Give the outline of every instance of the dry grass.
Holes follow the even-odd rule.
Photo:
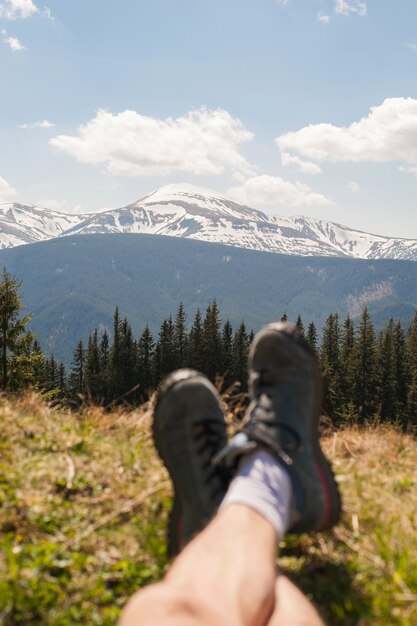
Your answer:
[[[330,624],[393,625],[406,625],[417,624],[417,440],[392,427],[379,427],[373,428],[346,428],[325,437],[322,444],[332,462],[343,497],[344,511],[341,523],[331,532],[311,538],[304,537],[298,540],[298,550],[306,551],[301,558],[288,559],[286,564],[303,587],[312,593]],[[291,554],[291,545],[286,549]]]
[[[134,590],[160,577],[166,569],[165,534],[166,517],[170,504],[171,488],[151,443],[149,410],[107,413],[92,408],[73,414],[49,408],[32,395],[20,399],[0,401],[0,622],[6,626],[37,624],[63,626],[83,623],[105,625],[115,624],[122,605]],[[353,428],[326,434],[323,444],[336,470],[344,501],[343,520],[332,532],[310,537],[290,538],[281,546],[280,564],[317,603],[330,625],[417,625],[417,440],[392,428],[377,427],[360,430]]]

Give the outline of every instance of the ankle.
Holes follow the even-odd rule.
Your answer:
[[[275,530],[278,540],[283,537],[289,525],[291,505],[291,498],[292,492],[290,479],[288,474],[284,468],[274,457],[264,450],[258,450],[243,457],[236,475],[231,483],[221,506],[222,509],[233,504],[240,504],[252,509],[264,518]]]

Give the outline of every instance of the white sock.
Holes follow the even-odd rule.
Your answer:
[[[232,481],[220,507],[222,509],[230,504],[244,504],[260,513],[275,528],[279,540],[284,536],[289,524],[291,500],[291,482],[288,474],[282,465],[270,454],[263,450],[258,450],[243,458],[236,475]]]

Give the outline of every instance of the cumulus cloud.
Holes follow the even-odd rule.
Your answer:
[[[283,166],[289,166],[293,165],[299,169],[303,174],[316,175],[322,173],[321,167],[316,163],[309,161],[302,160],[298,157],[285,152],[281,153],[281,162]]]
[[[350,181],[347,183],[347,187],[351,192],[351,193],[355,194],[359,193],[360,189],[360,187],[358,183],[354,181]]]
[[[228,190],[227,196],[239,203],[251,206],[280,207],[308,207],[323,206],[332,204],[331,200],[322,194],[315,192],[307,185],[297,182],[293,183],[278,177],[266,175],[259,175],[248,178],[242,185],[234,187]]]
[[[386,100],[380,105],[371,108],[369,114],[358,121],[346,126],[339,127],[328,123],[310,125],[295,132],[288,132],[275,139],[282,152],[295,152],[309,159],[324,162],[382,162],[401,161],[412,165],[417,164],[417,100],[412,98],[392,98]]]
[[[17,38],[9,35],[6,30],[2,29],[0,32],[1,40],[4,44],[8,46],[13,52],[18,52],[26,50],[26,49]]]
[[[0,4],[0,18],[9,20],[26,19],[31,17],[36,14],[44,18],[54,21],[54,18],[49,7],[45,6],[42,10],[31,0],[3,0]]]
[[[246,130],[238,119],[231,117],[227,111],[221,109],[211,110],[202,108],[192,111],[181,117],[161,119],[145,116],[129,109],[115,115],[105,110],[99,110],[93,119],[79,127],[77,136],[59,135],[49,141],[52,147],[75,158],[80,162],[95,165],[103,164],[108,172],[117,175],[131,176],[150,175],[163,175],[175,172],[216,175],[228,170],[249,175],[254,170],[239,151],[239,145],[253,139],[253,134]]]
[[[35,128],[48,129],[52,128],[56,125],[48,120],[42,120],[44,121],[39,121],[32,123],[24,123],[17,126],[21,129],[30,129]]]
[[[317,15],[317,21],[321,22],[319,23],[327,24],[330,22],[331,18],[329,15],[319,12]]]
[[[4,178],[0,177],[0,203],[8,202],[10,199],[16,195],[16,192],[14,188],[9,185],[9,184]]]
[[[365,16],[367,13],[367,5],[365,2],[361,2],[357,0],[335,0],[335,13],[348,16],[354,14],[361,16]]]
[[[32,0],[6,0],[0,4],[0,16],[11,20],[20,19],[24,19],[30,17],[39,11],[38,7],[34,3]]]

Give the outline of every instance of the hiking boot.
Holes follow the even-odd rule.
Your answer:
[[[256,336],[249,351],[249,387],[251,402],[246,413],[247,423],[216,458],[216,462],[234,468],[242,456],[258,449],[267,449],[287,470],[291,481],[293,498],[289,532],[296,534],[311,531],[319,531],[331,528],[339,519],[341,508],[341,500],[331,468],[320,447],[318,429],[322,395],[321,377],[315,356],[309,346],[296,327],[287,323],[279,322],[265,326]]]
[[[214,386],[201,374],[193,370],[183,369],[170,374],[161,385],[158,391],[154,412],[153,435],[156,448],[169,473],[173,483],[174,497],[168,525],[168,550],[170,557],[178,554],[185,544],[209,522],[214,515],[226,491],[229,482],[228,471],[223,468],[215,467],[212,461],[213,457],[227,445],[227,432],[220,398]]]

